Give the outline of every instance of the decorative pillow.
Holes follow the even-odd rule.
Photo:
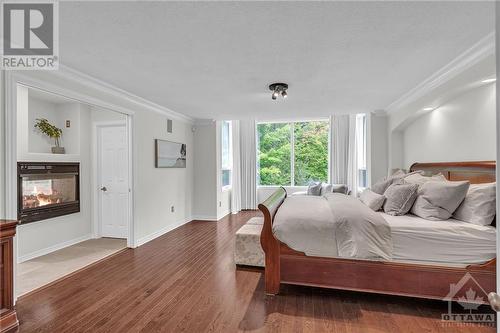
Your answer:
[[[453,217],[459,220],[479,225],[490,225],[495,217],[496,213],[496,183],[489,183],[485,184],[471,184],[464,200],[453,214]]]
[[[361,193],[359,198],[361,202],[362,202],[367,206],[373,210],[376,211],[380,210],[385,200],[385,196],[383,195],[378,194],[374,192],[369,189],[366,189]]]
[[[327,183],[322,183],[320,194],[322,196],[326,194],[327,193],[331,193],[332,191],[332,185]]]
[[[396,216],[403,215],[407,214],[410,210],[417,196],[418,186],[417,184],[406,183],[403,181],[398,181],[390,185],[385,192],[384,195],[386,199],[383,207],[385,213]]]
[[[309,195],[320,196],[321,194],[322,183],[320,182],[313,182],[309,184],[307,191],[307,195]]]
[[[332,184],[332,187],[330,192],[337,193],[347,194],[348,192],[348,187],[346,185],[342,184]]]
[[[428,181],[421,185],[418,191],[418,196],[413,206],[411,211],[413,214],[429,220],[444,220],[449,219],[464,199],[469,188],[469,181],[459,181],[455,182]]]
[[[371,190],[376,193],[382,195],[383,195],[389,186],[394,182],[403,178],[405,174],[403,172],[399,170],[399,171],[394,174],[379,181],[372,185]]]
[[[404,177],[405,182],[415,184],[421,185],[428,181],[447,181],[447,179],[440,173],[435,175],[429,176],[425,176],[419,173],[412,173]]]
[[[410,175],[418,173],[421,173],[421,171],[416,171],[409,173],[405,173],[403,170],[399,169],[391,175],[379,181],[373,185],[372,184],[371,190],[376,193],[379,194],[383,195],[386,190],[391,184],[404,178]]]

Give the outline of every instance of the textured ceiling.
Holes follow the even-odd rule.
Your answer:
[[[364,112],[384,108],[467,49],[494,29],[494,2],[208,2],[60,2],[60,57],[62,63],[164,106],[195,118],[232,119],[254,116],[261,119],[322,116],[333,113]],[[267,85],[276,81],[289,83],[289,99],[272,101]]]

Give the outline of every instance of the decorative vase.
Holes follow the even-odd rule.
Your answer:
[[[65,154],[65,149],[66,148],[62,147],[55,146],[51,148],[53,154]]]

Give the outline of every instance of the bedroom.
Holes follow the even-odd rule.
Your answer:
[[[147,332],[322,331],[357,332],[495,332],[498,306],[496,263],[496,187],[497,131],[495,21],[496,3],[490,2],[59,2],[52,3],[53,33],[57,68],[2,68],[0,218],[8,220],[1,227],[2,245],[2,298],[0,329],[24,332]],[[107,168],[109,176],[126,175],[127,185],[104,220],[120,220],[127,230],[119,237],[128,249],[71,270],[63,276],[25,294],[18,293],[20,263],[27,254],[36,256],[49,271],[60,250],[67,253],[85,237],[97,239],[103,203],[95,199],[113,192],[113,184],[98,180],[99,168],[75,159],[66,122],[72,115],[65,115],[55,123],[62,130],[61,145],[67,149],[66,154],[52,154],[49,140],[44,154],[21,153],[25,146],[22,90],[31,89],[85,105],[96,112],[110,111],[119,114],[125,135],[122,143],[127,157]],[[47,162],[80,162],[81,211],[31,222],[21,212],[18,166]],[[89,156],[94,153],[95,133],[85,126],[80,140]],[[31,32],[43,42],[47,36]],[[81,231],[71,225],[86,223]],[[32,242],[24,242],[29,231]]]

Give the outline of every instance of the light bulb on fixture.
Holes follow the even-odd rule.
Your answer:
[[[491,79],[487,79],[480,81],[483,83],[491,83],[496,81],[496,78],[489,78]]]
[[[288,84],[284,83],[274,83],[270,85],[269,84],[269,88],[272,92],[272,99],[275,100],[281,95],[284,99],[285,97],[286,99],[287,95]]]

